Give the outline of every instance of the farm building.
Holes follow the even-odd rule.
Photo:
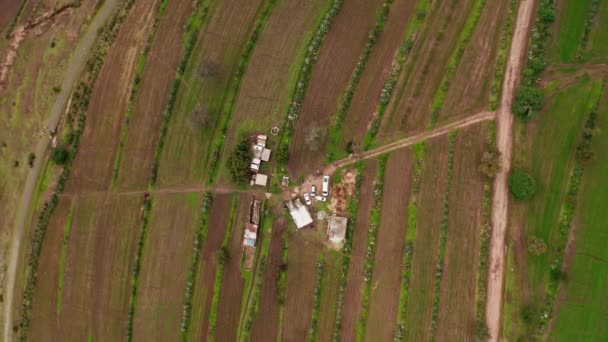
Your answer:
[[[245,256],[245,267],[250,270],[253,265],[255,253],[255,249],[257,244],[259,223],[260,218],[261,202],[252,196],[252,200],[250,206],[249,217],[249,221],[245,224],[245,230],[243,240],[243,245]]]
[[[337,216],[333,216],[329,218],[327,232],[328,236],[331,243],[337,246],[342,246],[345,240],[347,228],[348,219],[344,217]]]
[[[253,175],[254,184],[257,185],[262,186],[266,186],[268,181],[268,175],[260,173]]]
[[[251,149],[253,156],[250,168],[253,173],[250,184],[254,185],[267,186],[268,176],[263,174],[259,174],[260,167],[262,162],[267,162],[270,160],[271,150],[266,147],[267,135],[258,135],[255,140],[255,144],[254,142]]]
[[[312,224],[313,220],[309,212],[307,207],[301,202],[299,198],[298,198],[293,201],[289,201],[285,203],[289,211],[292,218],[298,229],[300,229]]]

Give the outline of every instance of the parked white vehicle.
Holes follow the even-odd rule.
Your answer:
[[[317,197],[316,196],[316,187],[317,186],[313,185],[311,187],[311,193],[310,193],[313,198]]]
[[[322,192],[323,196],[327,197],[329,194],[329,176],[324,176],[323,179],[322,188]]]
[[[315,198],[317,201],[326,202],[327,198],[323,196],[319,195],[315,196]]]
[[[307,193],[304,193],[304,197],[306,205],[310,206],[312,203],[310,197],[311,196]]]

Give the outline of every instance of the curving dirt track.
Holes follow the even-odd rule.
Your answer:
[[[513,124],[514,118],[511,112],[511,108],[518,79],[522,69],[528,41],[527,37],[532,23],[535,5],[535,0],[522,0],[519,7],[515,29],[505,74],[501,104],[497,114],[497,149],[501,152],[503,165],[502,169],[494,180],[494,192],[492,200],[492,229],[490,259],[490,272],[488,280],[488,285],[486,315],[486,321],[491,337],[491,341],[498,341],[501,327],[502,296],[504,281],[504,274],[505,242],[507,225],[508,199],[507,177],[509,173],[511,161]]]

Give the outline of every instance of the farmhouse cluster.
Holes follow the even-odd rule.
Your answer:
[[[266,148],[266,144],[268,137],[265,135],[259,135],[255,138],[255,142],[251,145],[253,157],[251,162],[250,169],[252,172],[252,177],[250,183],[252,185],[266,186],[268,181],[268,175],[260,173],[260,169],[262,162],[269,162],[271,154],[271,149]]]

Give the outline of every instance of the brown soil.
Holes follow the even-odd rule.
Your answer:
[[[357,169],[350,169],[343,172],[341,182],[337,184],[333,184],[330,193],[331,193],[330,204],[330,211],[335,213],[339,215],[346,215],[348,202],[354,195],[356,189],[356,185]],[[323,188],[317,187],[318,191]]]
[[[309,331],[311,324],[317,265],[322,246],[317,245],[309,241],[311,239],[306,237],[316,233],[310,229],[306,229],[290,234],[288,245],[288,260],[287,283],[286,290],[282,337],[284,341],[303,341],[308,339]]]
[[[198,272],[198,277],[196,281],[192,304],[192,309],[189,334],[192,341],[201,341],[207,338],[209,327],[209,317],[216,275],[217,263],[216,255],[222,244],[229,221],[232,202],[232,195],[223,194],[215,196],[209,220],[207,234],[200,260],[201,262]],[[183,301],[183,292],[181,298]]]
[[[236,341],[240,315],[244,286],[244,281],[241,271],[242,252],[244,229],[246,223],[249,219],[249,215],[251,196],[247,194],[240,194],[237,215],[232,230],[228,247],[230,258],[229,262],[225,266],[219,302],[219,306],[216,330],[216,341]]]
[[[458,118],[468,115],[473,112],[481,111],[488,107],[490,95],[490,89],[494,75],[497,55],[509,5],[510,0],[499,0],[485,5],[474,32],[457,69],[446,97],[445,104],[438,121],[442,122],[449,118]]]
[[[61,260],[61,253],[64,236],[64,232],[67,220],[72,204],[72,200],[65,200],[59,202],[58,206],[49,225],[42,248],[40,259],[39,271],[37,274],[37,284],[33,301],[32,323],[30,330],[29,337],[33,340],[39,341],[52,336],[58,336],[58,327],[59,319],[57,310],[59,277]]]
[[[373,118],[380,96],[383,87],[390,73],[393,60],[402,44],[406,33],[407,27],[414,13],[414,7],[417,1],[405,0],[398,0],[393,3],[383,31],[375,44],[353,98],[351,106],[344,121],[343,132],[344,136],[354,141],[357,145],[361,146],[368,127]],[[346,142],[342,142],[345,148]]]
[[[423,168],[416,237],[413,249],[412,265],[409,292],[409,297],[406,312],[406,341],[425,341],[430,340],[430,328],[433,306],[435,275],[439,245],[440,224],[441,224],[447,176],[448,146],[448,137],[443,137],[425,144],[425,156],[423,164]]]
[[[287,221],[281,217],[276,220],[273,226],[271,236],[263,237],[261,239],[270,238],[270,249],[267,266],[264,276],[259,305],[259,309],[253,320],[250,339],[257,342],[277,341],[279,332],[279,323],[280,305],[278,300],[279,292],[279,281],[280,269],[282,262],[284,239],[284,235],[287,225]]]
[[[305,142],[305,136],[311,128],[317,127],[324,128],[328,126],[337,109],[337,103],[346,87],[360,55],[364,50],[368,33],[375,23],[375,14],[383,1],[377,0],[354,0],[345,2],[339,14],[335,19],[321,49],[312,74],[300,115],[295,126],[294,137],[290,149],[290,158],[288,169],[292,176],[307,174],[320,167],[325,159],[324,149],[320,148],[316,151],[312,151]]]
[[[133,105],[132,116],[128,127],[129,131],[126,137],[117,185],[120,189],[145,188],[148,184],[160,129],[169,92],[175,77],[177,68],[183,54],[183,39],[187,21],[193,10],[191,1],[170,2],[158,26],[142,76],[136,100]],[[117,135],[114,140],[121,139]]]
[[[229,131],[233,133],[226,136],[225,146],[222,160],[226,161],[238,140],[245,134],[260,133],[264,131],[267,135],[272,127],[282,127],[287,108],[289,95],[291,91],[290,82],[297,76],[299,64],[294,63],[305,51],[308,37],[312,34],[315,22],[328,2],[324,0],[305,1],[287,0],[276,4],[252,55],[246,73],[243,78]]]
[[[0,2],[0,31],[3,35],[5,28],[12,22],[15,17],[20,6],[22,1],[20,0],[8,0]]]
[[[406,133],[426,128],[431,118],[431,104],[447,68],[450,55],[456,47],[461,30],[472,7],[472,1],[464,1],[453,0],[438,3],[428,14],[426,22],[415,43],[394,93],[393,100],[385,114],[378,138],[382,141],[388,141],[399,133]],[[398,97],[400,90],[405,87],[402,97]]]
[[[408,149],[396,152],[390,157],[386,167],[385,184],[383,197],[381,222],[378,234],[376,262],[372,282],[372,288],[366,334],[366,340],[378,339],[385,341],[393,340],[396,326],[403,267],[403,252],[405,248],[405,239],[407,227],[408,204],[410,197],[413,162],[412,150]]]
[[[376,180],[376,175],[377,161],[374,159],[366,162],[363,177],[359,200],[359,211],[355,230],[349,270],[349,276],[344,298],[343,309],[343,318],[341,330],[341,336],[344,341],[352,341],[356,340],[357,332],[357,326],[361,310],[362,301],[361,293],[364,277],[363,269],[367,247],[367,233],[373,202],[373,198],[374,184]]]
[[[182,81],[172,116],[169,124],[159,168],[158,183],[164,185],[198,185],[208,177],[208,160],[214,136],[220,130],[217,126],[221,117],[226,114],[222,108],[235,77],[234,73],[251,32],[264,4],[261,0],[247,1],[225,0],[214,3],[210,9],[189,62],[191,70],[187,72]],[[198,106],[207,106],[211,114],[210,123],[203,129],[199,130],[193,129],[189,122],[191,111]],[[201,78],[198,74],[198,68],[206,61],[214,61],[220,65],[218,73],[215,77]]]
[[[182,316],[184,296],[187,275],[192,258],[192,243],[194,232],[198,227],[200,212],[200,204],[193,205],[188,195],[157,195],[152,198],[153,207],[149,223],[148,234],[141,258],[141,271],[139,282],[137,302],[133,327],[133,340],[160,340],[165,341],[179,339],[179,329]]]
[[[317,341],[331,341],[333,338],[333,332],[335,324],[338,298],[341,275],[342,255],[334,253],[327,249],[324,255],[324,262],[323,279],[317,327]]]
[[[440,304],[437,332],[437,340],[475,340],[474,332],[476,309],[476,294],[480,247],[480,229],[482,225],[482,207],[485,178],[478,169],[481,155],[486,148],[485,138],[487,134],[484,126],[478,125],[459,132],[455,146],[453,176],[450,203],[445,264],[441,287]],[[458,289],[458,295],[454,295],[454,289]]]
[[[94,87],[91,95],[85,128],[81,140],[79,152],[75,159],[72,174],[68,183],[68,189],[78,189],[78,191],[93,190],[104,190],[108,188],[113,170],[115,156],[119,142],[120,133],[124,122],[123,118],[126,111],[137,61],[146,43],[155,15],[156,1],[136,1],[126,18],[112,46],[109,51]]]

